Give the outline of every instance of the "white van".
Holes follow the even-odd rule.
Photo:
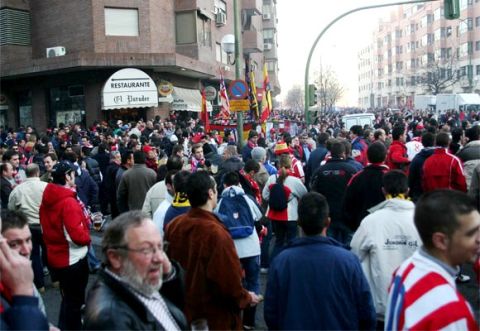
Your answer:
[[[375,115],[371,113],[362,113],[358,114],[352,114],[343,116],[342,119],[344,126],[346,130],[350,130],[351,127],[355,125],[360,125],[364,128],[364,125],[368,125],[373,128],[374,121],[375,119]]]

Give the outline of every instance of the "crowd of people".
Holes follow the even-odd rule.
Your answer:
[[[282,110],[272,113],[275,119],[291,119],[292,126],[250,131],[245,146],[239,147],[234,130],[205,132],[200,120],[176,117],[126,123],[120,120],[96,123],[88,129],[79,124],[59,126],[41,134],[31,127],[0,131],[2,225],[0,241],[0,326],[13,329],[110,330],[178,330],[182,329],[254,330],[258,319],[255,307],[264,300],[264,318],[269,329],[440,329],[445,328],[479,330],[468,302],[457,292],[456,283],[472,281],[460,268],[467,263],[480,264],[480,114],[447,112],[438,119],[423,111],[396,112],[381,109],[372,125],[344,127],[339,113],[329,113],[306,128],[301,115]],[[47,275],[60,290],[62,299],[58,321],[47,321],[42,300]],[[91,231],[100,231],[102,256],[97,257],[91,242]],[[267,274],[266,292],[261,294],[260,273]],[[88,279],[95,273],[96,281],[86,294]]]

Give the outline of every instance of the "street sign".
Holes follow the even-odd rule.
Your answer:
[[[215,88],[216,87],[211,86],[207,86],[206,88],[205,86],[205,95],[207,100],[210,101],[215,100],[216,96],[217,96],[217,92]]]
[[[230,97],[231,99],[238,100],[244,99],[248,96],[248,92],[249,92],[247,83],[243,80],[233,80],[229,85],[228,92],[229,90]]]
[[[250,110],[250,101],[247,99],[243,99],[245,100],[230,100],[229,105],[230,103],[230,110],[233,111],[246,111]]]

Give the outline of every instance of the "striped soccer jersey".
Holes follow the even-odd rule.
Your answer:
[[[412,257],[403,262],[394,274],[389,290],[387,310],[385,324],[385,330],[478,330],[472,311],[468,303],[456,289],[454,278],[441,266],[416,251]]]

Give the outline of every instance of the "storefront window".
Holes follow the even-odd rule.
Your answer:
[[[7,120],[8,106],[6,105],[0,105],[0,128],[7,128]]]
[[[20,93],[18,97],[19,115],[19,122],[20,126],[33,126],[32,105],[32,96],[31,91],[25,91],[21,93]]]
[[[79,85],[67,86],[52,88],[50,90],[50,111],[54,125],[58,126],[60,123],[67,124],[71,124],[80,123],[85,126],[85,106],[84,87]]]

